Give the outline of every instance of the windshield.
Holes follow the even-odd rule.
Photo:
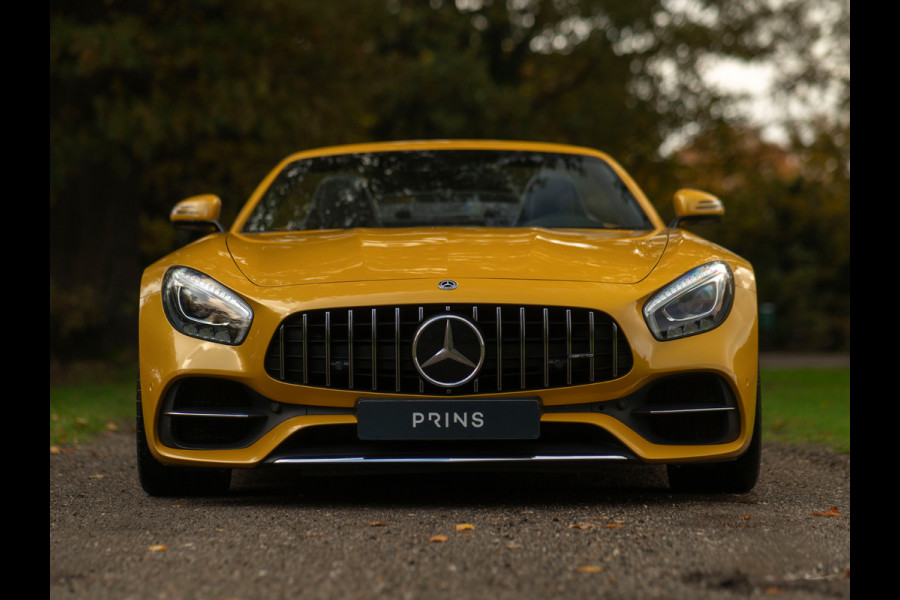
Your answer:
[[[302,159],[287,165],[264,194],[242,229],[248,233],[365,227],[465,226],[642,229],[652,228],[651,222],[627,187],[609,165],[600,158],[585,155],[523,151],[474,150],[429,150],[346,154]]]

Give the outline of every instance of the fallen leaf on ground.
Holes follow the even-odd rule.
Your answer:
[[[456,531],[473,530],[475,529],[475,526],[471,524],[465,523],[461,523],[463,524],[457,524],[455,527]]]
[[[118,426],[116,423],[112,422],[108,422],[105,427],[107,431],[118,431]]]
[[[746,514],[748,515],[743,515],[742,514],[741,519],[746,520],[750,519],[753,516],[750,514]]]
[[[324,532],[307,532],[305,537],[320,537],[324,536]]]
[[[168,550],[166,545],[153,545],[148,548],[148,549],[153,552],[160,552]]]
[[[832,506],[827,511],[823,512],[812,512],[811,515],[814,516],[818,516],[831,517],[840,516],[840,514],[836,507]]]
[[[595,526],[591,523],[577,523],[573,524],[570,524],[569,527],[571,529],[589,529],[594,527]]]
[[[625,526],[623,524],[615,523],[607,523],[606,526],[608,528],[621,528]]]
[[[367,523],[367,526],[373,527],[386,526],[387,524],[386,522],[380,521],[372,521]]]
[[[595,565],[583,565],[576,568],[576,572],[587,573],[595,573],[604,571],[603,567]]]
[[[50,454],[59,454],[62,452],[61,451],[60,447],[51,445],[50,448]]]
[[[106,475],[100,474],[96,474],[91,476],[90,475],[90,479],[101,479],[107,477]]]
[[[429,537],[429,542],[437,542],[441,543],[447,541],[447,536],[443,535],[435,535],[430,538]]]

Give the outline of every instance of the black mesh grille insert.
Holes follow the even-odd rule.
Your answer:
[[[737,438],[740,425],[737,402],[727,383],[720,376],[709,373],[692,373],[666,377],[655,381],[646,390],[643,402],[631,415],[636,419],[629,423],[650,440],[659,443],[699,444],[724,443]]]
[[[627,373],[632,368],[632,354],[624,335],[613,319],[603,312],[580,308],[504,305],[441,304],[342,308],[298,313],[287,318],[273,337],[265,358],[265,370],[273,378],[290,383],[338,389],[418,395],[456,395],[553,388],[611,380]],[[436,385],[421,377],[413,361],[413,339],[424,322],[441,315],[460,317],[473,324],[479,332],[484,345],[483,361],[476,378],[459,385],[448,386]],[[478,351],[471,339],[466,349],[457,329],[456,337],[461,351],[472,363],[478,362]],[[426,329],[445,327],[445,320]]]
[[[162,441],[168,446],[185,448],[240,447],[248,445],[262,433],[266,423],[266,415],[258,406],[265,406],[266,400],[248,388],[239,383],[223,379],[203,377],[192,377],[177,381],[169,390],[164,398],[163,409],[160,415],[158,432]]]

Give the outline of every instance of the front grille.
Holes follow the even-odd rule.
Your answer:
[[[625,336],[612,318],[603,312],[581,308],[505,305],[440,304],[362,307],[310,311],[289,316],[275,333],[266,353],[265,369],[269,376],[288,383],[335,389],[419,395],[467,395],[553,388],[607,381],[625,375],[632,367],[632,353]],[[480,333],[484,346],[483,362],[477,378],[450,386],[437,385],[422,378],[413,361],[413,340],[422,323],[438,315],[461,317],[473,324]]]

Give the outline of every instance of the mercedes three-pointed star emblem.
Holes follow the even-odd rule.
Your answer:
[[[485,358],[485,344],[480,332],[472,322],[457,315],[446,314],[433,317],[423,322],[416,333],[413,342],[413,363],[423,379],[437,386],[448,388],[460,386],[474,379],[480,370]]]

